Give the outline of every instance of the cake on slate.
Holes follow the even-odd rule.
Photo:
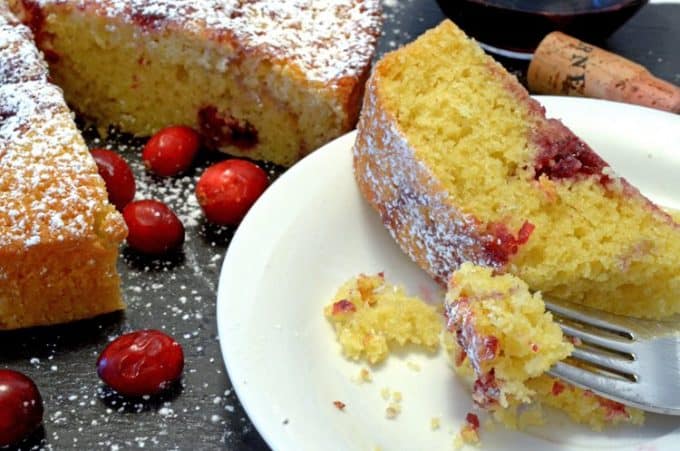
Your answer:
[[[47,82],[46,66],[32,42],[31,32],[11,15],[0,1],[0,330],[59,323],[90,317],[123,308],[116,266],[119,244],[124,240],[127,231],[122,217],[108,201],[104,183],[98,174],[97,167],[76,127],[59,88]]]
[[[546,119],[544,110],[519,83],[448,20],[405,47],[389,54],[377,64],[367,86],[354,152],[355,175],[364,197],[379,212],[385,224],[402,248],[423,268],[444,285],[462,262],[468,261],[521,277],[532,290],[541,290],[546,298],[565,299],[622,314],[657,318],[680,312],[680,225],[621,178],[590,147],[556,119]]]
[[[327,141],[349,130],[355,125],[380,26],[379,0],[292,0],[288,1],[192,0],[9,0],[11,7],[33,31],[39,48],[45,53],[54,82],[63,88],[67,102],[79,112],[94,119],[101,128],[111,124],[139,136],[150,135],[162,127],[181,124],[191,126],[201,133],[206,144],[232,154],[289,165]]]

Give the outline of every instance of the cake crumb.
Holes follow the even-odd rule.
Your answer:
[[[401,392],[397,391],[396,391],[392,393],[392,398],[395,403],[399,403],[402,401],[403,397]]]
[[[465,423],[461,429],[460,434],[466,444],[467,443],[474,444],[479,443],[479,418],[476,414],[472,413],[468,413],[465,417]]]
[[[412,370],[416,372],[420,372],[421,368],[420,365],[415,362],[411,360],[410,360],[406,362],[407,367]]]
[[[357,375],[356,374],[355,380],[359,383],[368,383],[372,382],[372,373],[366,368],[361,368]]]
[[[400,405],[396,403],[392,403],[386,408],[385,413],[387,419],[395,419],[401,412],[401,407]]]
[[[430,420],[430,427],[432,431],[440,429],[441,425],[441,422],[440,417],[432,417]]]
[[[324,308],[324,314],[333,326],[343,354],[353,360],[364,360],[372,365],[379,363],[385,360],[393,349],[411,345],[425,352],[434,353],[438,351],[442,326],[442,316],[436,309],[419,298],[409,296],[401,286],[392,285],[386,281],[383,273],[375,275],[361,274],[349,280],[340,287],[330,303]]]
[[[338,400],[337,400],[333,402],[333,403],[336,408],[341,411],[344,411],[346,404]]]
[[[380,393],[382,398],[387,401],[390,397],[390,389],[386,387],[385,387],[383,388],[382,388]]]

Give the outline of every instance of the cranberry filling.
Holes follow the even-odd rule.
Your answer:
[[[532,223],[525,221],[518,232],[516,237],[510,232],[505,224],[499,223],[489,223],[487,226],[487,233],[489,234],[484,245],[487,252],[493,260],[503,264],[507,263],[510,257],[518,252],[519,246],[526,243],[529,239],[535,227]]]
[[[558,381],[554,381],[552,388],[552,395],[557,396],[564,391],[565,387],[566,388],[564,384]]]
[[[469,424],[472,429],[476,431],[480,428],[480,423],[479,419],[477,415],[473,413],[467,413],[466,418],[466,422]]]
[[[22,20],[32,31],[36,38],[42,32],[45,20],[45,17],[38,3],[33,0],[22,0],[23,12]]]
[[[479,351],[479,361],[485,361],[494,359],[497,354],[499,343],[498,339],[494,336],[485,336],[482,341],[482,345]]]
[[[535,164],[535,176],[537,180],[543,173],[551,179],[557,179],[572,178],[578,175],[588,176],[601,173],[607,165],[587,144],[573,134],[557,120],[551,120],[545,132],[535,138],[535,142],[542,150],[537,156]],[[610,179],[602,174],[601,184],[606,182]]]
[[[132,21],[141,28],[148,30],[157,30],[167,19],[166,15],[159,11],[153,11],[140,6],[134,2],[131,2],[127,12],[130,16]]]
[[[45,20],[45,16],[38,2],[31,0],[22,0],[23,12],[22,20],[32,31],[36,42],[43,53],[48,63],[55,63],[59,61],[60,55],[51,48],[51,44],[52,34],[44,30]]]
[[[219,113],[216,107],[212,106],[207,106],[198,111],[198,120],[200,132],[209,147],[220,147],[231,145],[243,150],[248,150],[255,146],[258,142],[258,136],[257,131],[253,125],[246,121],[240,121],[229,114]]]
[[[356,312],[356,308],[354,304],[347,300],[343,299],[338,301],[333,304],[332,310],[332,314],[334,315],[351,312]]]
[[[473,394],[472,396],[475,403],[482,408],[488,408],[495,405],[497,403],[497,399],[500,393],[495,376],[495,369],[492,368],[490,371],[482,375],[476,379],[473,385]]]
[[[605,409],[606,413],[606,419],[610,420],[618,416],[623,416],[628,417],[629,415],[624,405],[618,402],[600,397],[598,400],[599,404]]]

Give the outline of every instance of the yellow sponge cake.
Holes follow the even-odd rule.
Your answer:
[[[412,43],[385,56],[377,65],[368,83],[354,151],[354,168],[359,187],[403,249],[422,267],[444,285],[461,263],[468,261],[521,277],[532,290],[541,290],[546,297],[569,300],[621,314],[657,318],[680,312],[680,225],[621,178],[590,147],[556,119],[546,119],[544,109],[528,95],[525,89],[448,20]]]
[[[38,46],[46,55],[54,82],[64,89],[67,101],[79,112],[94,119],[101,128],[112,124],[136,135],[150,135],[164,126],[181,124],[193,127],[201,133],[205,144],[232,154],[289,165],[327,141],[354,127],[380,27],[379,0],[282,1],[192,0],[9,0],[13,9],[34,32]]]
[[[116,266],[119,245],[128,232],[121,216],[109,202],[103,180],[99,177],[97,167],[75,125],[60,89],[46,81],[45,65],[31,41],[31,31],[16,22],[0,5],[0,115],[0,330],[65,322],[89,317],[123,308]]]

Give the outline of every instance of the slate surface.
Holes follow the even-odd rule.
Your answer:
[[[129,308],[127,312],[70,325],[0,334],[0,367],[20,370],[33,378],[41,389],[46,409],[44,429],[22,445],[22,449],[47,449],[118,450],[139,448],[197,450],[220,449],[260,451],[269,449],[249,420],[232,389],[220,355],[215,316],[215,299],[219,270],[233,230],[212,227],[203,222],[193,195],[193,186],[198,175],[209,162],[223,157],[214,154],[206,155],[194,171],[180,179],[158,180],[144,173],[138,155],[142,141],[117,136],[100,143],[89,130],[86,134],[92,146],[106,146],[119,149],[132,164],[138,180],[138,198],[153,197],[165,200],[174,207],[187,227],[187,240],[182,253],[161,261],[147,261],[125,250],[119,264]],[[162,397],[146,400],[126,400],[108,391],[97,378],[94,365],[99,353],[110,339],[124,332],[140,328],[156,328],[168,332],[182,343],[186,356],[186,366],[182,386]],[[606,47],[643,64],[662,78],[680,85],[680,4],[647,6],[605,43]],[[444,18],[434,0],[385,0],[385,31],[379,46],[379,55],[411,40]],[[525,64],[504,60],[504,64],[521,77]],[[280,173],[280,168],[268,167],[273,179]]]

